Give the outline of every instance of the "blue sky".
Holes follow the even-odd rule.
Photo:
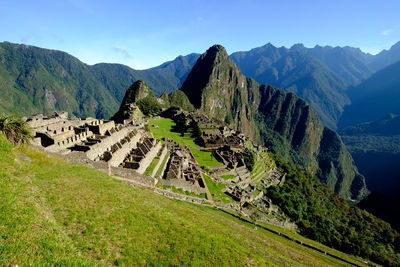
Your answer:
[[[247,50],[270,42],[276,46],[284,46],[289,47],[296,43],[302,43],[309,48],[316,45],[349,46],[358,47],[367,52],[376,53],[400,41],[400,1],[378,0],[318,0],[282,0],[278,1],[260,0],[213,0],[195,0],[133,1],[121,0],[108,1],[78,0],[36,1],[0,0],[1,17],[0,40],[66,51],[86,63],[91,64],[102,62],[121,63],[137,69],[153,67],[178,56],[194,52],[201,53],[214,44],[223,44],[229,53]]]

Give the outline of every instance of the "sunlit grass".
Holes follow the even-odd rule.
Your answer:
[[[133,188],[85,165],[68,163],[33,150],[22,148],[15,151],[31,157],[32,162],[19,159],[4,142],[4,138],[0,140],[0,266],[7,266],[11,263],[22,265],[67,265],[71,266],[94,265],[147,265],[166,266],[173,265],[188,266],[260,266],[271,265],[286,266],[301,265],[314,266],[341,265],[338,261],[260,229],[255,230],[252,226],[241,222],[212,208],[166,198],[146,189]]]

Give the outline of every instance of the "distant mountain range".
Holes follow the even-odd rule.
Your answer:
[[[64,52],[5,42],[0,44],[0,92],[9,92],[0,96],[0,112],[13,112],[19,114],[28,114],[38,112],[47,113],[57,109],[67,110],[73,114],[83,116],[92,116],[108,118],[117,110],[127,88],[135,81],[140,79],[145,80],[156,96],[179,89],[198,58],[199,54],[189,54],[146,70],[135,70],[120,64],[101,63],[91,66],[83,63],[74,57]],[[244,52],[236,52],[230,56],[246,76],[254,78],[257,82],[270,84],[296,94],[308,101],[326,126],[335,129],[345,106],[351,102],[346,88],[358,84],[379,69],[385,67],[392,62],[400,59],[400,45],[399,43],[375,56],[361,52],[358,48],[344,47],[316,46],[312,48],[306,48],[301,44],[294,45],[290,49],[283,47],[278,48],[270,44]]]
[[[372,75],[372,76],[357,86],[349,89],[348,94],[352,104],[346,107],[339,123],[339,127],[343,128],[347,126],[358,124],[358,123],[375,121],[383,118],[391,113],[400,114],[400,61],[388,66]]]
[[[195,62],[197,58],[196,54],[178,57],[173,61],[167,62],[157,67],[146,70],[135,70],[120,64],[98,64],[91,66],[83,63],[76,58],[64,52],[39,48],[31,46],[21,45],[4,42],[0,44],[0,113],[11,112],[21,115],[36,113],[49,113],[55,110],[65,110],[77,116],[94,116],[100,118],[109,118],[117,111],[127,88],[135,81],[139,79],[145,79],[157,96],[163,93],[178,89]]]

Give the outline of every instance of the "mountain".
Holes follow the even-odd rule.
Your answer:
[[[177,89],[181,86],[181,82],[185,77],[199,55],[193,54],[178,57],[174,60],[163,64],[157,67],[146,70],[135,70],[120,64],[98,64],[91,66],[83,63],[76,58],[64,52],[24,45],[20,45],[4,42],[0,46],[0,112],[14,113],[22,115],[37,113],[49,113],[55,110],[65,110],[77,116],[94,116],[98,118],[109,118],[118,108],[127,88],[136,80],[143,79],[148,83],[153,92],[158,96],[165,92],[170,92]]]
[[[400,60],[400,42],[398,42],[392,46],[389,50],[384,50],[382,51],[372,58],[369,64],[373,70],[374,69],[376,71],[380,70]]]
[[[135,123],[139,122],[142,115],[141,113],[148,115],[151,113],[160,113],[161,107],[157,99],[146,83],[142,80],[138,80],[130,86],[126,92],[119,109],[114,115],[111,119],[119,123],[124,123],[125,119],[126,120],[134,119]],[[135,108],[132,104],[138,106]]]
[[[345,107],[344,112],[340,120],[339,125],[340,128],[365,122],[369,122],[384,118],[386,116],[391,113],[400,113],[400,61],[399,61],[379,71],[357,86],[349,89],[348,91],[351,101],[351,105]]]
[[[338,134],[324,126],[309,104],[292,93],[288,93],[268,85],[261,85],[251,78],[246,78],[241,71],[230,58],[223,47],[219,45],[215,45],[202,54],[183,84],[181,89],[187,96],[198,112],[223,120],[237,130],[264,144],[274,152],[313,173],[323,182],[343,197],[350,199],[361,199],[367,192],[363,175],[359,174],[350,155],[341,140]]]
[[[337,47],[327,46],[323,47],[318,45],[313,48],[308,48],[303,52],[314,57],[318,59],[325,64],[328,68],[345,81],[346,85],[352,85],[360,83],[363,80],[369,77],[374,71],[369,64],[373,57],[371,54],[367,54],[363,52],[358,48],[351,47],[347,46],[343,47],[335,46]],[[292,50],[296,48],[293,46]]]
[[[359,207],[390,223],[392,227],[398,231],[400,231],[400,199],[397,194],[397,196],[387,196],[378,192],[373,192],[370,194],[358,204],[358,208]]]
[[[400,115],[391,114],[383,119],[372,122],[364,123],[348,127],[340,131],[342,138],[353,157],[358,167],[365,176],[370,190],[379,192],[387,197],[396,197],[400,189],[400,170],[398,162],[400,161]]]
[[[344,106],[350,103],[345,90],[348,86],[359,82],[372,74],[372,70],[368,67],[367,62],[370,55],[365,54],[358,49],[349,47],[325,47],[317,46],[314,48],[306,48],[301,44],[294,45],[289,49],[282,47],[278,48],[268,43],[267,45],[243,52],[236,52],[231,55],[232,60],[241,68],[246,76],[251,77],[261,83],[267,83],[294,93],[309,102],[313,108],[317,113],[325,125],[334,129],[342,113]]]

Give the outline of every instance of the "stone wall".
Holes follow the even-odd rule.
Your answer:
[[[186,191],[192,192],[196,194],[207,193],[207,190],[204,188],[200,188],[202,187],[190,183],[185,180],[179,179],[170,179],[168,180],[162,179],[159,181],[161,185],[168,186],[174,186],[174,187],[182,189]]]
[[[122,147],[117,150],[112,154],[112,158],[108,161],[110,165],[110,166],[115,167],[119,166],[125,159],[130,153],[132,149],[136,148],[137,144],[140,139],[142,135],[140,131],[137,131],[135,135],[130,139],[130,141],[122,145]]]
[[[154,177],[155,177],[156,174],[166,155],[168,150],[166,145],[164,145],[160,154],[159,160],[152,172],[151,176]]]
[[[59,117],[50,118],[44,117],[33,117],[32,119],[27,121],[28,125],[32,128],[36,128],[45,126],[51,124],[63,121],[63,119]]]
[[[157,140],[156,143],[145,156],[141,159],[139,163],[140,165],[138,169],[137,170],[138,173],[143,174],[144,172],[147,168],[158,153],[161,147],[161,142]]]
[[[105,135],[105,133],[115,127],[115,125],[114,121],[97,120],[99,121],[94,121],[90,123],[92,124],[88,124],[89,129],[96,134]]]
[[[208,200],[203,198],[199,198],[190,196],[184,195],[166,190],[158,188],[154,188],[154,190],[155,192],[171,198],[177,199],[194,203],[201,204],[205,204],[203,203],[209,204],[213,204]]]
[[[154,178],[159,178],[159,179],[163,178],[163,176],[168,165],[170,159],[168,158],[163,165],[160,166],[161,170],[160,175],[157,177]],[[161,162],[161,159],[160,160]]]
[[[59,151],[67,149],[69,147],[71,147],[87,139],[87,138],[92,136],[94,134],[90,131],[86,131],[73,136],[67,138],[63,140],[56,141],[53,145],[49,146],[44,149],[47,152],[59,152]]]
[[[87,151],[86,154],[87,157],[92,160],[96,160],[100,158],[104,153],[106,151],[110,150],[112,146],[113,145],[118,142],[128,134],[130,130],[129,128],[124,128],[107,137],[101,140],[102,141],[91,146],[90,145],[90,150]]]
[[[135,170],[126,168],[118,167],[111,167],[111,173],[112,175],[116,175],[121,177],[134,180],[149,187],[154,188],[156,184],[157,180],[149,176],[145,176],[137,173]]]

